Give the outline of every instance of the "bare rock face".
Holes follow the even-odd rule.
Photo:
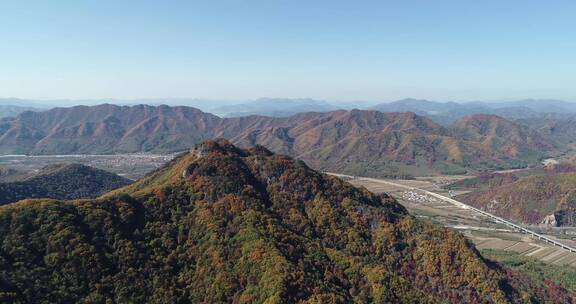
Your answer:
[[[545,217],[544,218],[539,225],[541,226],[550,227],[559,227],[558,222],[555,215],[553,214],[552,214]]]

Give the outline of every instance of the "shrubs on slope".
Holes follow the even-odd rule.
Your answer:
[[[29,198],[45,198],[64,199],[93,198],[115,189],[128,185],[133,181],[127,179],[106,171],[77,164],[52,165],[43,169],[38,173],[20,181],[4,183],[0,183],[0,204],[10,203]]]
[[[63,302],[104,303],[108,302],[219,303],[520,303],[532,302],[569,303],[573,300],[566,291],[552,284],[546,288],[527,280],[516,279],[515,275],[485,261],[468,241],[456,232],[416,220],[390,196],[378,196],[337,179],[313,171],[302,162],[274,154],[260,147],[242,151],[225,141],[207,142],[136,183],[95,200],[73,201],[26,201],[0,208],[0,302],[38,303]]]

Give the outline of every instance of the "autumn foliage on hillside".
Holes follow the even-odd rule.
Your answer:
[[[445,188],[452,190],[469,189],[480,189],[500,186],[506,184],[511,183],[516,181],[520,178],[512,173],[502,173],[486,172],[482,172],[475,177],[463,179],[448,185]]]
[[[462,201],[500,216],[526,223],[537,224],[541,223],[546,216],[554,215],[558,226],[568,226],[576,224],[576,176],[573,165],[561,164],[543,169],[532,170],[528,173],[514,174],[507,174],[508,178],[503,179],[504,174],[496,174],[490,179],[485,180],[484,185],[478,190],[457,197]],[[456,187],[464,185],[469,185],[474,181],[480,181],[479,177],[468,181],[464,180],[458,184],[454,184],[450,187]]]
[[[130,184],[132,181],[113,173],[79,164],[56,164],[44,168],[37,173],[19,180],[10,182],[0,183],[0,205],[19,201],[28,198],[44,198],[65,199],[94,198],[110,191]]]
[[[449,127],[442,126],[428,118],[414,113],[385,113],[367,110],[341,110],[323,113],[313,112],[301,113],[288,117],[270,117],[254,115],[245,117],[222,118],[191,107],[177,106],[121,106],[105,104],[93,106],[79,106],[68,108],[57,108],[41,112],[26,112],[14,117],[0,120],[0,154],[99,154],[145,152],[179,152],[205,140],[223,137],[242,147],[250,147],[257,144],[266,146],[273,151],[302,159],[310,166],[319,170],[363,176],[405,178],[409,176],[424,176],[442,174],[453,174],[524,167],[538,163],[541,158],[556,155],[563,149],[548,138],[524,126],[493,115],[475,115],[464,118]]]
[[[206,142],[136,183],[95,200],[71,201],[26,201],[0,208],[0,302],[29,303],[77,302],[88,303],[367,303],[570,303],[572,299],[565,290],[553,285],[538,284],[486,262],[466,239],[456,232],[416,220],[390,196],[378,196],[337,179],[313,171],[302,162],[274,154],[260,146],[242,151],[224,140]]]

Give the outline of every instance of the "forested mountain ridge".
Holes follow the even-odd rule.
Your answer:
[[[262,147],[242,150],[223,140],[205,142],[134,184],[94,200],[68,201],[25,201],[0,208],[0,301],[20,303],[67,302],[102,302],[239,303],[261,302],[276,303],[465,303],[571,303],[574,299],[566,291],[549,282],[538,283],[484,260],[469,242],[457,232],[417,220],[388,195],[376,195],[335,178],[313,171],[302,162],[274,154]]]
[[[489,151],[496,151],[512,159],[527,159],[531,157],[540,157],[546,153],[557,149],[556,144],[534,130],[525,127],[519,124],[494,115],[480,114],[467,116],[450,127],[454,132],[456,137],[460,139],[477,143],[478,147],[489,153]]]
[[[100,105],[91,107],[58,108],[39,113],[27,112],[16,117],[0,120],[0,153],[11,154],[52,154],[158,152],[181,151],[192,145],[207,139],[224,137],[243,147],[261,144],[276,152],[285,153],[303,160],[315,168],[358,175],[387,176],[425,175],[443,173],[458,173],[486,169],[502,169],[525,166],[536,162],[541,158],[558,152],[558,148],[544,137],[522,126],[495,116],[477,116],[466,118],[449,128],[441,126],[428,118],[411,113],[384,113],[376,111],[344,110],[322,113],[302,113],[288,117],[251,116],[232,118],[223,118],[189,107]],[[496,131],[488,134],[472,133],[472,121],[511,128],[494,127]]]
[[[231,138],[233,142],[246,146],[261,144],[273,150],[293,155],[305,161],[317,169],[338,172],[346,172],[356,175],[365,175],[405,173],[414,174],[460,173],[482,169],[499,169],[523,166],[536,162],[545,155],[558,153],[557,147],[539,134],[520,125],[496,116],[477,116],[467,117],[450,128],[442,127],[428,118],[411,113],[384,113],[376,111],[353,110],[324,113],[307,113],[294,116],[288,120],[269,123],[270,127],[245,128],[245,132]],[[472,128],[470,121],[484,121],[490,126],[496,121],[505,127],[493,127],[494,132],[483,134],[486,130]]]
[[[132,181],[112,173],[102,170],[78,164],[61,164],[48,166],[36,173],[16,181],[0,183],[0,204],[4,204],[16,202],[23,199],[34,198],[71,199],[86,198],[94,198],[112,190],[129,185]]]
[[[576,147],[576,114],[570,113],[554,113],[542,117],[518,120],[518,122],[528,126],[536,130],[544,136],[574,148]]]
[[[7,118],[0,121],[0,153],[9,154],[77,154],[84,153],[88,154],[154,151],[176,151],[185,149],[191,143],[198,142],[211,137],[210,131],[220,122],[220,118],[190,107],[149,106],[145,105],[131,106],[119,106],[108,104],[94,106],[77,106],[69,108],[56,108],[42,112],[25,112],[14,118]]]

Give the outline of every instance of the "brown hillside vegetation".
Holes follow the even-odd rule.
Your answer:
[[[535,131],[524,127],[522,125],[515,123],[494,115],[478,114],[466,117],[456,123],[452,128],[459,138],[469,141],[477,143],[477,147],[487,153],[493,151],[511,159],[518,158],[528,158],[533,157],[532,153],[540,151],[553,151],[555,148],[553,144]]]
[[[96,200],[70,201],[27,201],[0,207],[0,301],[22,303],[70,302],[102,303],[107,302],[234,303],[570,303],[574,300],[566,291],[550,282],[536,282],[485,261],[468,241],[456,232],[416,220],[390,196],[378,196],[337,179],[311,170],[302,162],[272,153],[261,147],[242,150],[223,140],[204,143],[138,182]]]
[[[516,174],[512,173],[483,172],[482,172],[475,177],[464,179],[450,184],[444,187],[447,189],[456,190],[482,189],[495,187],[514,182],[520,178]]]
[[[576,114],[561,114],[553,113],[555,114],[550,114],[543,117],[517,120],[523,124],[529,126],[548,138],[550,138],[561,143],[572,146],[574,149],[576,142]]]
[[[514,182],[509,183],[476,191],[459,196],[459,199],[474,206],[488,211],[500,216],[532,224],[540,224],[546,216],[554,215],[557,226],[576,224],[576,173],[572,172],[564,173],[547,172],[547,173],[523,177]]]
[[[259,126],[231,139],[243,146],[261,144],[274,150],[297,156],[316,168],[338,172],[348,172],[358,175],[393,174],[400,172],[417,174],[450,173],[460,173],[466,170],[505,168],[525,165],[537,161],[540,157],[556,151],[556,147],[538,134],[522,126],[505,120],[496,116],[478,115],[464,119],[448,130],[427,118],[410,113],[383,113],[375,111],[365,111],[354,110],[298,115],[292,117],[290,122],[267,128]]]
[[[119,106],[108,104],[94,106],[77,106],[69,108],[57,108],[42,112],[25,112],[14,118],[7,118],[0,122],[0,152],[6,154],[59,154],[82,153],[92,154],[116,152],[120,153],[125,152],[181,150],[189,146],[182,143],[198,142],[210,137],[210,131],[221,121],[218,117],[190,107],[149,106],[145,105],[131,106]]]
[[[233,118],[221,118],[190,107],[144,106],[123,107],[112,105],[101,105],[92,107],[59,108],[39,113],[26,112],[14,118],[0,120],[0,153],[17,154],[26,153],[41,154],[153,152],[166,152],[181,151],[205,139],[224,137],[243,147],[261,144],[276,152],[287,154],[304,160],[314,168],[358,175],[393,176],[422,175],[444,173],[450,174],[476,170],[520,167],[538,162],[539,158],[558,152],[556,147],[540,135],[522,126],[495,116],[481,115],[466,118],[447,129],[427,118],[411,113],[382,113],[377,111],[345,110],[323,113],[305,113],[283,118],[256,116]]]

